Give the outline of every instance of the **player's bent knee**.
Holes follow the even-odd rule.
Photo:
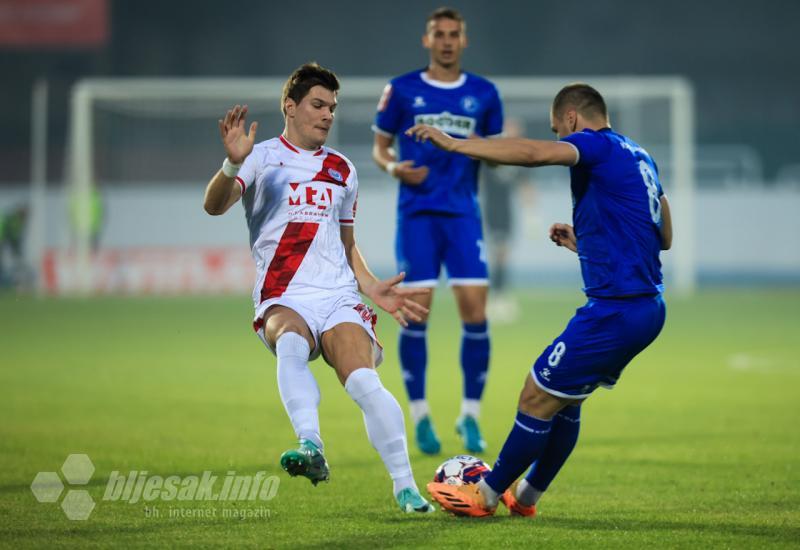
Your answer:
[[[335,370],[340,381],[343,385],[351,373],[360,368],[374,368],[372,341],[364,329],[360,326],[353,323],[342,323],[323,333],[322,338],[322,352],[324,360]]]
[[[571,400],[563,399],[550,394],[538,387],[529,375],[527,379],[524,387],[520,394],[518,405],[519,410],[528,415],[545,420],[549,420],[558,412],[566,406],[575,403]]]
[[[275,311],[268,311],[265,316],[264,335],[269,345],[274,349],[279,338],[285,334],[290,333],[294,333],[298,334],[306,339],[312,349],[317,346],[307,326],[300,316],[294,312],[285,308]]]

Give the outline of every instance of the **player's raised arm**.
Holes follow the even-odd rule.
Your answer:
[[[224,213],[240,199],[242,190],[236,179],[239,169],[246,158],[253,149],[258,123],[254,121],[250,126],[249,131],[245,133],[247,106],[237,105],[227,112],[225,118],[218,121],[221,139],[227,156],[224,161],[222,167],[212,178],[208,184],[205,193],[204,208],[210,215],[219,215]]]
[[[391,278],[384,280],[380,280],[371,272],[355,242],[353,226],[342,226],[340,230],[348,262],[358,283],[359,291],[367,297],[376,305],[393,316],[404,327],[408,325],[408,320],[420,323],[429,310],[409,298],[415,296],[431,293],[429,288],[404,288],[396,286],[405,278],[405,273],[401,273]]]
[[[490,139],[480,138],[456,139],[433,127],[425,125],[415,125],[406,131],[407,135],[414,138],[418,141],[428,141],[443,150],[459,153],[481,160],[501,164],[519,165],[532,167],[539,166],[556,165],[571,166],[577,163],[578,159],[575,148],[567,143],[519,138],[494,138]]]

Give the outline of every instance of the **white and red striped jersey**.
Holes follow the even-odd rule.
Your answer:
[[[250,243],[258,274],[253,296],[256,308],[264,301],[286,295],[299,298],[308,297],[327,291],[357,291],[356,279],[348,263],[340,234],[340,225],[354,225],[357,200],[358,182],[354,165],[339,152],[324,146],[316,151],[307,151],[295,146],[280,136],[256,145],[241,167],[237,179],[242,188],[242,199],[250,234]]]

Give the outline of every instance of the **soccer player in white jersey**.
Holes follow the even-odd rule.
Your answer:
[[[408,455],[403,414],[398,402],[383,386],[375,369],[383,355],[374,331],[376,317],[371,308],[363,304],[358,290],[404,325],[428,312],[409,298],[420,294],[419,289],[398,288],[404,273],[381,282],[370,271],[355,242],[354,235],[358,182],[354,165],[340,153],[324,146],[334,119],[339,83],[334,73],[313,63],[300,66],[287,80],[281,98],[286,127],[281,135],[255,145],[257,122],[246,128],[247,106],[234,106],[218,124],[227,157],[207,186],[204,207],[209,214],[221,215],[241,198],[250,232],[250,242],[259,277],[253,293],[255,308],[254,327],[259,337],[277,357],[277,378],[281,398],[300,443],[298,448],[284,452],[280,464],[291,476],[305,475],[314,485],[329,478],[329,467],[324,457],[318,414],[320,391],[307,363],[321,355],[332,366],[347,392],[362,410],[368,438],[382,459],[392,479],[394,496],[404,512],[431,512],[434,508],[421,496],[415,483]]]

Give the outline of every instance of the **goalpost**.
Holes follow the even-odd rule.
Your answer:
[[[195,185],[204,183],[221,162],[223,155],[214,124],[233,103],[249,103],[252,120],[260,120],[259,141],[271,137],[270,128],[281,127],[279,105],[284,78],[186,78],[178,79],[116,78],[81,80],[72,91],[67,174],[73,208],[74,240],[70,252],[49,250],[48,270],[61,269],[62,281],[50,291],[85,294],[97,291],[98,263],[92,250],[92,191],[99,181],[110,188],[118,182],[133,188],[141,184],[152,193],[154,203],[165,192],[159,174],[173,186],[180,178]],[[682,77],[501,77],[490,77],[498,85],[507,113],[528,122],[526,135],[547,139],[549,104],[556,92],[567,82],[586,81],[598,89],[608,101],[613,125],[652,152],[661,169],[661,179],[672,205],[675,230],[674,247],[664,258],[669,288],[683,294],[694,292],[697,276],[694,248],[694,93],[691,84]],[[370,126],[378,99],[388,78],[343,77],[337,122],[329,138],[329,144],[344,151],[359,168],[362,198],[393,212],[393,187],[385,186],[388,193],[371,188],[363,182],[386,177],[373,166],[369,154],[372,142]],[[163,223],[147,210],[140,213],[141,227],[132,222],[128,229],[116,229],[114,239],[129,247],[138,233],[143,243],[154,243],[153,226]],[[165,246],[186,247],[188,242],[178,219],[174,231],[168,228],[162,232]],[[226,262],[230,242],[242,244],[239,240],[220,242],[218,252]],[[153,265],[172,261],[170,253],[146,260]],[[367,221],[363,226],[370,233],[377,229]],[[556,178],[562,181],[567,177],[563,169]],[[180,292],[180,283],[167,288]],[[214,263],[206,257],[201,264]]]

